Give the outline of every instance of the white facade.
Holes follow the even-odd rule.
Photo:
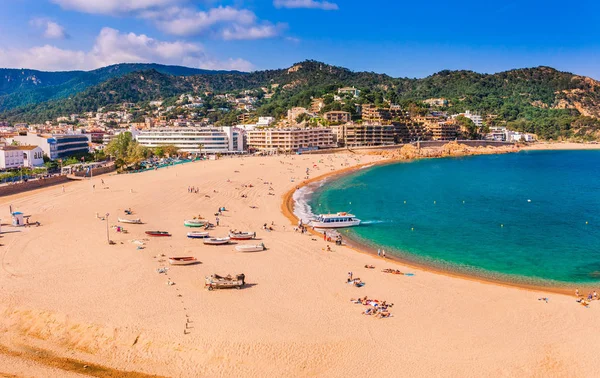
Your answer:
[[[221,128],[213,127],[188,127],[186,128],[156,128],[141,131],[136,138],[139,144],[146,147],[151,148],[168,145],[174,145],[183,152],[212,154],[221,153],[236,153],[243,152],[244,148],[244,134],[238,129],[234,127],[225,127]]]
[[[259,127],[266,127],[270,126],[274,121],[275,123],[275,118],[273,117],[259,117],[256,125]]]
[[[23,155],[24,165],[26,167],[32,168],[36,167],[40,167],[44,165],[44,161],[43,157],[44,153],[42,149],[38,146],[19,146]]]
[[[23,153],[18,146],[4,146],[0,148],[0,169],[10,169],[19,168],[24,165]]]

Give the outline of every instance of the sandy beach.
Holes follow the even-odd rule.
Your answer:
[[[541,142],[527,145],[521,148],[524,150],[596,150],[600,149],[600,144],[596,143],[586,143],[564,142]]]
[[[594,300],[588,308],[575,303],[575,296],[504,286],[440,274],[420,268],[404,266],[326,242],[314,235],[294,232],[294,225],[282,209],[286,194],[302,183],[309,167],[311,179],[340,170],[384,161],[382,156],[351,154],[231,158],[197,162],[139,174],[102,176],[66,185],[42,189],[0,199],[3,226],[0,245],[0,374],[20,376],[171,376],[175,377],[266,376],[416,376],[479,377],[483,376],[582,377],[595,376],[594,362],[600,349],[600,339],[593,330],[600,312],[600,302]],[[218,207],[226,208],[211,236],[226,236],[230,229],[255,231],[268,250],[254,253],[239,253],[231,246],[206,246],[199,240],[187,239],[183,221],[199,215],[214,223]],[[204,290],[204,276],[245,273],[248,285],[241,290]],[[351,303],[349,299],[367,296],[394,303],[388,320],[361,315],[366,306]],[[124,225],[127,233],[108,232],[115,245],[107,244],[106,223],[95,216],[109,214],[108,226],[114,226],[128,207],[135,213],[129,218],[141,218],[144,225]],[[42,227],[8,228],[9,205],[42,223]],[[202,263],[191,266],[168,266],[167,256],[193,255]],[[349,270],[367,284],[359,289],[345,282]],[[145,230],[165,230],[173,235],[167,238],[147,238]],[[410,277],[381,273],[387,267],[415,273]],[[138,249],[133,240],[144,241],[144,249]],[[273,227],[271,232],[261,229],[264,222]],[[170,267],[165,275],[157,272],[160,267]],[[198,193],[188,193],[190,185],[198,188]],[[375,265],[376,269],[364,269],[365,264]]]

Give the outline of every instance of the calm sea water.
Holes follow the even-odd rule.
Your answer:
[[[309,202],[314,214],[349,210],[363,220],[363,225],[347,230],[351,236],[373,247],[380,247],[393,254],[418,262],[432,264],[442,268],[537,284],[600,283],[600,151],[540,151],[511,154],[423,160],[368,168],[331,182],[315,190]]]

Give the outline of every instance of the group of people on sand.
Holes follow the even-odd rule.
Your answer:
[[[188,186],[188,193],[198,194],[199,192],[199,188],[197,187],[192,186]]]
[[[591,301],[595,300],[599,300],[597,292],[595,290],[592,292],[588,293],[587,297],[581,295],[578,288],[577,290],[576,288],[575,294],[577,298],[576,302],[580,303],[582,305],[587,307]]]
[[[361,313],[364,315],[374,316],[378,318],[386,318],[393,317],[389,310],[393,305],[393,303],[388,304],[386,301],[382,301],[375,299],[370,299],[366,296],[362,298],[352,299],[351,298],[351,302],[355,304],[360,304],[366,306],[370,306]]]

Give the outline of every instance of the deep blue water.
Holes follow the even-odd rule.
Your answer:
[[[449,269],[538,284],[587,283],[600,282],[600,151],[537,151],[500,155],[487,155],[461,158],[431,159],[380,166],[362,170],[328,183],[315,191],[310,201],[313,213],[350,211],[363,220],[363,225],[348,230],[350,235],[371,246],[384,248],[388,254],[396,254],[408,259]]]

